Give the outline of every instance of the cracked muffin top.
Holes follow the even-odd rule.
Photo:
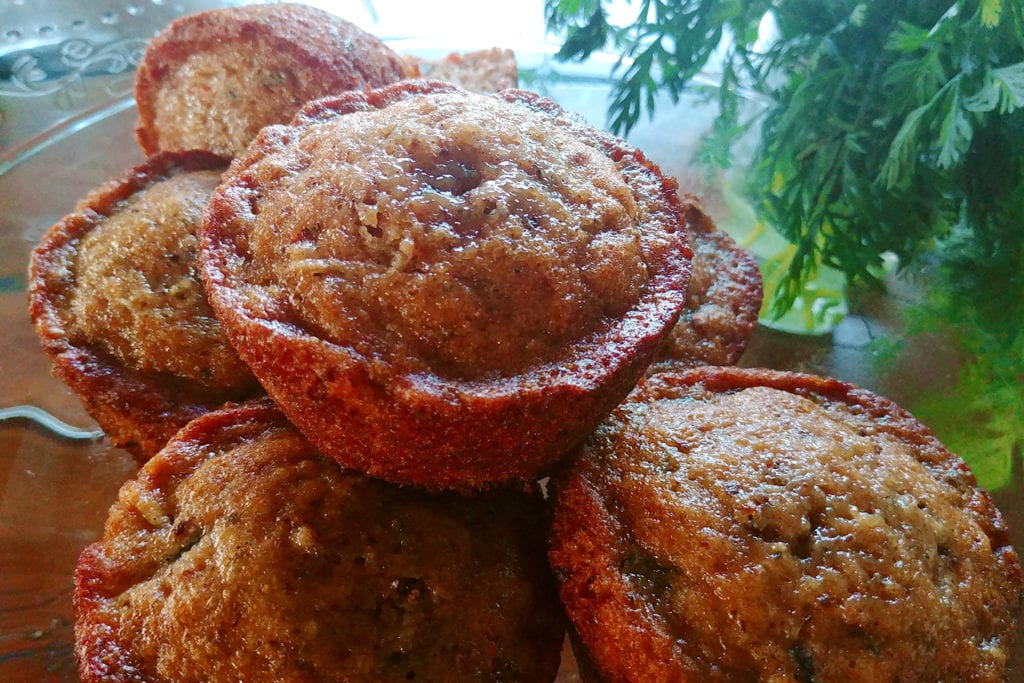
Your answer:
[[[674,184],[635,150],[569,116],[547,99],[513,90],[493,97],[471,94],[447,83],[418,81],[311,103],[290,126],[265,128],[245,156],[236,160],[208,207],[203,238],[204,277],[215,309],[246,361],[299,428],[330,455],[332,440],[362,420],[377,444],[413,441],[420,458],[444,457],[457,467],[455,450],[481,463],[500,448],[548,461],[566,449],[629,389],[682,307],[690,255]],[[484,453],[478,449],[488,429],[483,421],[470,449],[460,445],[452,420],[469,424],[486,415],[508,433]],[[592,393],[591,398],[558,407],[566,419],[542,416],[541,403]],[[327,396],[345,405],[328,417],[345,423],[330,428],[321,421]],[[378,453],[404,469],[408,445]],[[349,459],[345,464],[387,478],[386,470]],[[300,352],[309,354],[302,369],[295,360]],[[532,420],[514,426],[515,415]]]
[[[437,495],[395,487],[348,470],[323,457],[293,429],[268,400],[208,414],[190,423],[121,490],[106,524],[103,538],[82,552],[75,578],[76,650],[83,681],[348,680],[552,681],[558,668],[564,629],[544,553],[540,497],[504,491],[477,498]]]
[[[287,122],[304,103],[315,98],[354,89],[379,86],[417,75],[416,67],[385,46],[381,41],[348,22],[322,10],[299,4],[284,3],[223,8],[190,14],[171,23],[150,41],[136,74],[136,97],[139,113],[137,139],[145,153],[202,149],[229,156],[240,154],[264,125]]]
[[[762,370],[703,368],[647,378],[587,443],[569,472],[555,481],[556,500],[550,556],[585,659],[607,680],[1003,680],[1020,602],[1021,570],[1000,515],[965,465],[909,414],[880,397],[834,380]]]
[[[257,385],[247,366],[239,359],[210,308],[197,269],[198,234],[204,208],[228,163],[222,157],[198,153],[158,155],[84,198],[75,211],[51,228],[34,253],[32,264],[31,312],[38,332],[55,365],[55,372],[77,392],[117,446],[127,446],[143,457],[151,454],[202,407],[253,394]]]

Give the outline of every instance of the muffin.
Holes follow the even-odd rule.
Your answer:
[[[801,374],[710,366],[646,379],[580,449],[579,457],[553,480],[554,511],[549,554],[583,659],[605,681],[695,680],[850,681],[1003,680],[1020,604],[1022,574],[1001,516],[964,463],[908,413],[883,398],[841,382]]]
[[[637,151],[567,114],[551,101],[531,93],[507,90],[497,96],[475,95],[441,82],[410,81],[374,91],[350,93],[309,104],[290,126],[266,127],[243,157],[237,158],[207,208],[201,246],[202,273],[215,311],[240,354],[292,422],[326,454],[359,471],[397,483],[469,490],[501,481],[536,477],[584,436],[630,391],[676,320],[683,303],[690,254],[675,185]]]
[[[137,140],[147,155],[163,150],[205,149],[232,157],[242,152],[263,125],[288,122],[305,101],[351,89],[379,86],[416,75],[416,68],[374,37],[350,23],[324,11],[304,5],[283,3],[222,8],[188,15],[173,22],[150,41],[136,73],[135,95],[138,108]]]
[[[345,469],[318,454],[266,400],[211,413],[191,422],[120,491],[101,540],[82,552],[75,575],[76,652],[82,681],[477,681],[482,680],[553,681],[558,668],[564,625],[545,557],[540,497],[505,490],[475,499],[395,487]]]
[[[203,209],[228,163],[224,158],[201,152],[160,154],[89,194],[73,212],[51,227],[33,253],[30,268],[30,313],[43,347],[53,363],[53,372],[75,392],[115,445],[127,448],[141,461],[151,456],[188,420],[221,404],[262,393],[254,377],[234,351],[209,306],[196,267],[196,254]]]
[[[489,94],[518,86],[518,67],[515,55],[512,50],[495,47],[463,53],[451,53],[438,60],[413,59],[422,77],[449,82],[471,92]]]
[[[725,232],[718,230],[697,199],[691,195],[684,195],[681,200],[688,219],[690,244],[693,251],[692,270],[688,286],[686,304],[678,322],[672,331],[656,362],[649,368],[648,373],[707,365],[733,365],[739,360],[757,326],[763,295],[762,279],[757,262],[747,250],[741,247]]]

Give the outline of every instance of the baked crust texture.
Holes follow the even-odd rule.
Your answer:
[[[468,91],[487,94],[518,87],[518,66],[514,51],[507,49],[494,47],[462,53],[451,53],[438,60],[414,59],[421,76],[428,79],[450,82]]]
[[[416,66],[358,27],[327,12],[305,5],[281,3],[223,8],[190,14],[175,21],[150,40],[136,74],[135,95],[138,108],[137,140],[147,156],[161,150],[207,149],[230,157],[241,153],[263,125],[287,122],[306,101],[347,90],[379,86],[417,75]]]
[[[475,498],[399,488],[343,468],[318,454],[267,399],[204,415],[188,425],[122,489],[106,523],[103,538],[83,551],[75,573],[76,652],[83,681],[337,681],[480,680],[553,681],[558,668],[565,626],[544,553],[543,507],[539,495],[502,491]]]
[[[590,680],[621,681],[814,681],[1003,680],[1020,607],[1022,580],[1020,565],[999,512],[962,460],[946,449],[926,427],[889,400],[837,380],[786,372],[711,366],[648,377],[580,449],[579,455],[552,480],[554,507],[550,554],[582,660],[596,672]]]
[[[222,404],[262,393],[254,376],[236,354],[210,308],[195,263],[203,209],[228,162],[224,158],[204,152],[159,154],[87,195],[70,214],[50,228],[33,253],[29,276],[30,314],[43,347],[53,363],[53,373],[78,395],[114,445],[127,448],[142,461],[160,449],[170,436],[192,418]]]
[[[636,150],[564,113],[555,103],[531,93],[510,90],[492,97],[470,94],[443,82],[410,81],[374,91],[354,92],[309,104],[290,125],[266,128],[245,156],[237,159],[207,209],[201,253],[203,275],[216,312],[241,355],[288,416],[322,450],[348,466],[391,481],[440,488],[481,488],[499,480],[535,478],[585,435],[633,387],[682,309],[690,255],[674,184]]]
[[[686,305],[658,358],[648,369],[648,373],[685,369],[702,365],[734,365],[739,361],[757,327],[763,296],[762,277],[756,259],[727,233],[718,229],[697,198],[683,193],[681,202],[687,217],[688,233],[693,254],[691,276],[688,284]]]

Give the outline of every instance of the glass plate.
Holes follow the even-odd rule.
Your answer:
[[[204,7],[240,2],[52,2],[32,0],[0,0],[0,321],[0,595],[0,681],[76,680],[71,602],[71,576],[79,552],[100,535],[107,511],[120,485],[136,471],[128,453],[108,446],[75,397],[49,373],[49,362],[40,349],[27,315],[25,280],[30,251],[45,230],[73,208],[88,191],[143,160],[133,138],[135,114],[130,78],[146,38],[176,15]],[[954,386],[959,360],[951,343],[939,336],[914,338],[900,355],[880,363],[873,341],[899,330],[898,311],[914,291],[896,281],[889,295],[860,296],[851,313],[829,335],[795,335],[763,327],[757,331],[741,364],[826,374],[867,387],[909,407],[920,394]],[[320,3],[385,38],[399,51],[432,58],[454,50],[498,45],[515,47],[522,72],[521,86],[545,93],[598,125],[603,125],[612,56],[599,56],[582,65],[561,65],[552,60],[553,45],[543,41],[541,2],[526,3],[517,11],[537,18],[520,24],[508,20],[512,36],[476,34],[472,45],[463,37],[424,40],[404,37],[421,17],[404,17],[389,3]],[[660,100],[655,118],[641,121],[629,138],[684,187],[704,196],[712,215],[739,238],[752,226],[743,226],[746,216],[723,198],[722,188],[688,163],[715,110],[696,95],[675,104]],[[1021,549],[1024,514],[1021,509],[1022,478],[1018,460],[1008,485],[994,493]],[[560,681],[577,680],[571,655],[565,655]],[[455,3],[465,12],[481,11],[470,3]]]

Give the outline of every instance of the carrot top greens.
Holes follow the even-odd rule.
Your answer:
[[[565,39],[558,57],[583,60],[596,50],[610,48],[622,56],[614,69],[608,126],[623,135],[656,106],[656,92],[677,100],[699,74],[716,77],[719,114],[701,149],[701,161],[726,167],[734,144],[747,133],[759,136],[745,191],[760,220],[780,233],[790,245],[772,265],[782,276],[765,284],[773,316],[788,311],[825,266],[839,270],[849,284],[878,284],[892,255],[904,274],[928,273],[928,298],[907,325],[922,328],[921,320],[954,329],[967,359],[957,407],[924,400],[921,409],[963,425],[964,404],[991,417],[986,444],[969,446],[1003,454],[992,482],[1008,477],[1010,454],[1024,443],[1024,207],[1024,4],[1015,0],[639,0],[628,5],[631,21],[614,23],[609,0],[545,0],[547,28]],[[751,119],[741,106],[751,93],[766,105]]]

